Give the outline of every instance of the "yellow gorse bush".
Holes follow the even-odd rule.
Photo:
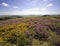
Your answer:
[[[8,32],[6,31],[11,32],[16,32],[21,33],[21,34],[27,30],[28,30],[28,28],[29,24],[23,23],[19,23],[21,24],[15,24],[2,27],[0,27],[0,31],[3,31],[1,32],[5,31]]]

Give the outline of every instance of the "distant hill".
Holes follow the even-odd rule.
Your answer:
[[[5,20],[16,18],[22,18],[22,16],[18,16],[16,15],[17,16],[12,15],[14,16],[10,15],[12,16],[2,15],[0,15],[0,21]]]

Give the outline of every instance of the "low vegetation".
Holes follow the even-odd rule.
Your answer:
[[[51,16],[45,15],[47,16],[39,16],[33,17],[35,16],[27,18],[26,16],[24,17],[19,18],[19,17],[15,19],[15,18],[5,21],[5,19],[2,21],[1,19],[0,24],[0,46],[60,46],[60,16]]]
[[[0,16],[0,21],[5,20],[17,18],[22,18],[22,16]]]

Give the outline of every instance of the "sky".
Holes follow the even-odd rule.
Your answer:
[[[0,15],[40,15],[43,14],[41,15],[46,14],[60,14],[60,0],[0,0]]]

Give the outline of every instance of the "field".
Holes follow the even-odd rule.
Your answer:
[[[49,16],[51,15],[45,15],[43,16],[14,16],[8,17],[10,16],[6,17],[1,17],[0,20],[0,46],[60,46],[60,15],[55,15],[57,16],[53,15]]]

